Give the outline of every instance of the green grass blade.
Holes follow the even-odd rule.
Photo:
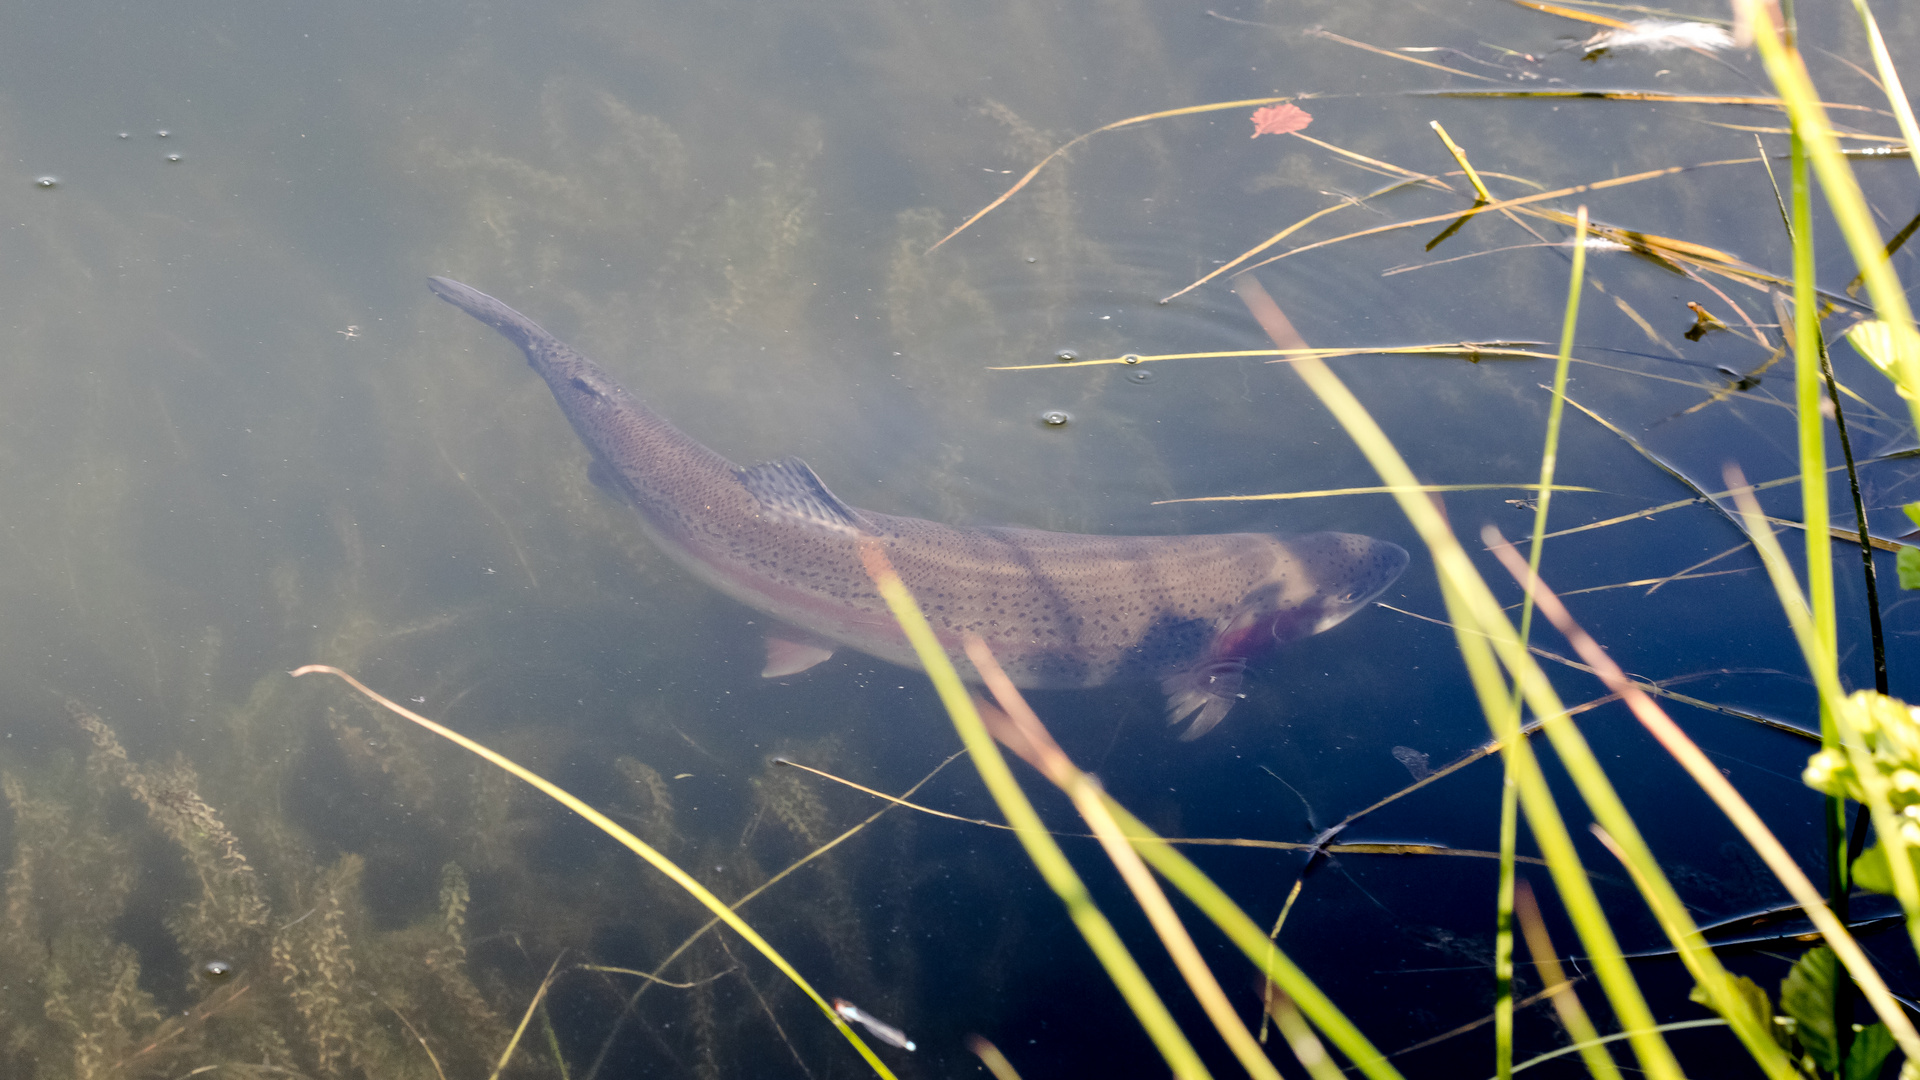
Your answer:
[[[1517,840],[1517,789],[1510,759],[1503,757],[1504,772],[1500,828],[1501,863],[1496,892],[1496,937],[1493,969],[1496,981],[1495,1027],[1496,1074],[1503,1080],[1512,1074],[1512,965],[1515,891],[1514,857]],[[1545,540],[1566,396],[1565,392],[1584,281],[1588,211],[1584,204],[1577,209],[1572,268],[1541,462],[1529,564],[1537,576]],[[1523,642],[1529,641],[1534,602],[1530,593],[1523,603],[1519,635]],[[1507,722],[1517,728],[1522,694],[1516,682],[1507,707],[1512,718]]]
[[[1561,720],[1547,726],[1557,752],[1596,815],[1604,821],[1626,818],[1605,780],[1546,680],[1518,640],[1517,634],[1436,506],[1423,497],[1397,493],[1396,498],[1433,557],[1457,643],[1482,706],[1519,778],[1520,800],[1570,918],[1590,958],[1599,981],[1646,1072],[1660,1080],[1678,1080],[1682,1070],[1654,1029],[1655,1021],[1623,957],[1540,770],[1507,705],[1509,691],[1493,659],[1498,647],[1501,661],[1528,689],[1527,698],[1537,716]],[[1412,487],[1419,481],[1371,416],[1333,372],[1317,357],[1296,360],[1292,366],[1352,438],[1388,487]],[[1271,321],[1272,302],[1256,281],[1244,275],[1236,280],[1236,288],[1262,326]]]
[[[836,1013],[831,1006],[777,950],[721,900],[665,856],[569,792],[497,752],[381,696],[341,669],[325,665],[306,665],[290,673],[296,677],[312,673],[330,674],[341,678],[366,697],[431,732],[475,754],[537,788],[628,848],[687,892],[755,948],[821,1009],[824,1015],[847,1038],[879,1076],[895,1080],[894,1074]]]
[[[981,719],[958,674],[918,606],[877,544],[865,543],[860,550],[864,565],[921,661],[986,786],[1042,876],[1061,899],[1072,920],[1176,1076],[1200,1078],[1210,1074],[1110,923],[1094,904],[1083,883],[1023,793]]]
[[[1899,345],[1894,357],[1897,381],[1908,388],[1920,388],[1920,335],[1916,335],[1912,309],[1884,251],[1883,243],[1863,194],[1841,150],[1820,98],[1799,55],[1781,39],[1771,5],[1760,0],[1735,0],[1736,13],[1752,31],[1754,43],[1771,80],[1785,102],[1793,126],[1802,139],[1833,216],[1860,271],[1879,317],[1888,323]],[[1920,426],[1920,398],[1909,400],[1909,409],[1916,426]]]

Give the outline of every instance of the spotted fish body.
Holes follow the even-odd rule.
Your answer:
[[[1217,725],[1238,698],[1246,663],[1275,647],[1333,627],[1370,602],[1401,575],[1409,556],[1393,543],[1351,534],[1230,534],[1171,537],[1093,536],[1007,528],[965,528],[853,508],[840,500],[796,457],[742,469],[685,435],[613,382],[598,366],[507,305],[459,282],[435,277],[429,288],[519,345],[592,455],[593,479],[629,502],[660,549],[701,579],[792,628],[770,639],[767,676],[792,674],[827,658],[839,644],[909,668],[920,664],[863,568],[856,550],[864,538],[881,544],[963,675],[972,672],[960,648],[965,633],[982,637],[1017,686],[1070,689],[1127,681],[1157,681],[1168,698],[1170,724],[1194,717],[1183,738],[1195,738]]]

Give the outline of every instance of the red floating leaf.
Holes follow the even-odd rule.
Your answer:
[[[1312,121],[1311,114],[1291,103],[1263,107],[1254,111],[1250,118],[1255,126],[1253,138],[1265,134],[1286,134],[1305,129]]]

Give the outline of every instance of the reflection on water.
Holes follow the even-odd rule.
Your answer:
[[[851,504],[947,521],[1119,533],[1345,530],[1415,544],[1385,498],[1171,504],[1159,500],[1373,485],[1360,456],[1286,370],[1245,358],[990,373],[991,366],[1267,347],[1224,284],[1157,302],[1312,212],[1341,207],[1275,250],[1467,206],[1462,194],[1388,182],[1456,168],[1426,124],[1439,118],[1503,195],[1683,164],[1748,159],[1773,113],[1646,102],[1468,100],[1401,93],[1490,85],[1297,33],[1309,24],[1374,44],[1459,50],[1416,54],[1511,84],[1755,93],[1751,57],[1578,55],[1586,30],[1531,11],[1315,3],[1200,12],[1148,4],[912,6],[851,1],[821,5],[495,5],[489,8],[54,10],[9,32],[0,82],[0,316],[0,474],[5,912],[0,921],[0,1073],[30,1078],[177,1075],[230,1062],[303,1077],[486,1076],[551,970],[510,1075],[846,1075],[851,1051],[792,987],[654,873],[513,781],[354,698],[283,674],[308,661],[336,664],[575,790],[732,900],[773,883],[742,910],[815,984],[908,1031],[916,1052],[885,1051],[903,1076],[972,1070],[964,1035],[990,1036],[1028,1076],[1138,1070],[1152,1052],[1005,834],[895,807],[776,883],[773,878],[886,805],[775,761],[781,756],[893,793],[964,818],[994,818],[948,727],[920,676],[852,656],[775,683],[759,680],[758,617],[684,578],[589,484],[575,437],[509,349],[426,292],[428,273],[465,279],[536,317],[693,435],[740,463],[799,453]],[[1564,448],[1555,527],[1626,519],[1550,543],[1546,571],[1625,666],[1720,708],[1679,717],[1806,859],[1816,849],[1814,798],[1796,779],[1805,744],[1739,714],[1810,723],[1800,665],[1750,553],[1711,505],[1666,471],[1716,493],[1726,459],[1764,480],[1793,470],[1787,377],[1765,292],[1620,253],[1595,255],[1572,394],[1658,456],[1574,415]],[[1385,602],[1259,668],[1230,720],[1199,744],[1174,743],[1152,695],[1125,688],[1033,696],[1066,751],[1165,834],[1300,841],[1485,741],[1447,632],[1420,557]],[[1280,940],[1384,1048],[1414,1044],[1489,1010],[1491,862],[1351,854],[1312,863]],[[1563,301],[1564,227],[1484,216],[1426,252],[1444,222],[1301,253],[1260,274],[1314,346],[1551,339]],[[1547,371],[1538,363],[1371,356],[1335,362],[1428,482],[1525,483],[1535,476]],[[1703,920],[1777,902],[1770,880],[1613,704],[1582,722]],[[1721,248],[1774,272],[1788,265],[1766,172],[1751,160],[1587,196],[1599,221]],[[1481,761],[1362,819],[1345,838],[1493,848],[1498,766]],[[1073,135],[1160,108],[1310,91],[1311,135],[1382,167],[1284,135],[1251,139],[1243,110],[1154,123],[1089,139],[933,256],[925,249]],[[1268,924],[1306,865],[1292,852],[1204,848],[1194,858]],[[1902,408],[1849,350],[1835,349],[1857,451],[1879,457],[1912,447]],[[1914,466],[1895,457],[1861,476],[1874,528],[1896,536]],[[1449,494],[1455,526],[1527,530],[1517,491]],[[1886,596],[1895,694],[1910,687],[1918,607]],[[1899,162],[1865,162],[1861,178],[1893,230],[1911,213]],[[1840,575],[1846,673],[1870,681],[1857,574]],[[1660,941],[1624,882],[1601,879],[1630,949]],[[1649,961],[1657,1010],[1690,1019],[1685,978]],[[1110,912],[1128,910],[1091,848],[1068,844]],[[1177,985],[1143,927],[1115,915],[1161,986]],[[1227,991],[1252,1016],[1253,978],[1217,950]],[[1876,100],[1837,63],[1817,74],[1831,96]],[[1553,1021],[1527,1012],[1522,1050],[1554,1045]],[[1481,1060],[1485,1030],[1423,1053]],[[1691,342],[1692,300],[1730,327]],[[1844,48],[1823,12],[1806,12],[1808,40]],[[1765,983],[1781,973],[1765,956],[1733,955]],[[1066,803],[1038,795],[1050,823],[1071,831]],[[1780,487],[1769,509],[1797,519],[1797,491]],[[1570,702],[1602,691],[1556,670]]]

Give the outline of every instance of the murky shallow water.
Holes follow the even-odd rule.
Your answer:
[[[958,747],[922,677],[849,655],[796,679],[762,682],[755,615],[684,579],[584,477],[584,456],[546,393],[507,346],[427,294],[424,276],[450,273],[525,309],[696,436],[741,463],[799,453],[850,503],[944,520],[1114,533],[1345,529],[1418,545],[1385,498],[1158,505],[1159,500],[1375,484],[1359,455],[1289,372],[1246,358],[1032,372],[989,371],[1074,350],[1084,357],[1265,348],[1266,342],[1222,284],[1155,302],[1307,214],[1387,180],[1287,136],[1250,139],[1244,109],[1098,135],[947,247],[923,250],[1066,139],[1120,118],[1201,102],[1311,92],[1312,137],[1417,172],[1454,169],[1426,122],[1439,118],[1503,193],[1752,155],[1757,108],[1430,98],[1411,91],[1550,84],[1753,94],[1753,60],[1673,54],[1576,60],[1572,24],[1503,4],[1243,6],[1213,17],[1151,5],[914,7],[852,3],[805,6],[443,5],[417,9],[47,8],[1,35],[0,305],[11,345],[0,363],[0,506],[13,556],[0,565],[0,754],[11,865],[0,1010],[21,1076],[176,1074],[219,1061],[264,1061],[315,1076],[430,1074],[399,1017],[424,1029],[452,1076],[480,1076],[551,962],[651,969],[702,922],[695,907],[606,841],[472,760],[287,669],[334,662],[601,804],[731,899],[881,807],[877,801],[770,762],[778,754],[896,793]],[[987,1034],[1030,1076],[1161,1070],[1031,868],[1004,833],[895,810],[749,905],[748,917],[819,985],[905,1027],[919,1043],[902,1076],[971,1071],[962,1035]],[[1299,840],[1409,782],[1403,747],[1439,766],[1486,738],[1444,628],[1377,609],[1264,665],[1227,725],[1198,744],[1175,743],[1141,688],[1034,695],[1066,749],[1165,834]],[[1488,1011],[1491,862],[1350,856],[1313,870],[1281,940],[1385,1049],[1413,1044]],[[1726,459],[1765,479],[1791,471],[1784,363],[1751,390],[1686,414],[1767,354],[1726,334],[1686,343],[1690,299],[1733,321],[1722,297],[1630,255],[1596,255],[1581,342],[1572,393],[1711,491]],[[570,1074],[849,1075],[859,1064],[796,993],[735,941],[705,937],[619,1022],[634,977],[574,970],[555,985],[547,1017]],[[1564,292],[1565,252],[1529,247],[1384,277],[1388,268],[1537,241],[1487,217],[1424,254],[1438,224],[1301,253],[1260,273],[1309,342],[1330,346],[1553,338]],[[1805,724],[1811,696],[1765,583],[1739,551],[1703,568],[1739,574],[1579,596],[1575,611],[1628,668],[1712,702]],[[1541,363],[1365,356],[1335,362],[1427,481],[1531,481],[1551,373]],[[1618,707],[1600,707],[1584,726],[1703,921],[1767,907],[1779,893]],[[1597,219],[1722,248],[1776,271],[1787,259],[1763,170],[1743,163],[1590,195]],[[1667,576],[1739,544],[1715,510],[1694,506],[1554,542],[1547,573],[1564,591]],[[1805,744],[1733,717],[1679,716],[1813,866],[1817,802],[1795,779]],[[1563,527],[1686,498],[1690,492],[1594,423],[1570,415],[1561,481],[1602,489],[1555,502]],[[1493,848],[1498,768],[1486,761],[1375,814],[1348,837]],[[1201,849],[1195,856],[1258,920],[1271,921],[1302,868],[1297,855]],[[1464,207],[1461,196],[1406,188],[1336,212],[1289,244]],[[1911,446],[1892,396],[1842,347],[1839,376],[1873,404],[1849,413],[1864,454]],[[1418,53],[1498,80],[1486,85],[1300,33],[1312,24],[1366,43],[1456,48],[1499,66]],[[110,724],[160,811],[145,811],[67,713],[71,699]],[[1176,983],[1089,845],[1071,851],[1161,986]],[[1531,520],[1501,491],[1448,496],[1455,525],[1523,533]],[[995,816],[963,761],[915,796],[964,817]],[[1890,233],[1912,212],[1905,161],[1861,167]],[[1896,535],[1908,470],[1896,461],[1866,471],[1875,528]],[[1887,597],[1895,694],[1910,693],[1916,611]],[[1421,1073],[1485,1061],[1483,1031],[1408,1060]],[[1385,601],[1437,616],[1433,577],[1420,556]],[[1605,885],[1630,949],[1659,944],[1623,882]],[[1831,11],[1804,11],[1809,39],[1858,56],[1857,32]],[[1662,1015],[1695,1017],[1677,968],[1648,962]],[[1874,101],[1858,77],[1834,63],[1816,73],[1837,100]],[[1209,940],[1243,1012],[1255,1010],[1252,977]],[[1848,676],[1870,683],[1862,619],[1848,617]],[[1840,551],[1842,611],[1861,611],[1851,548]],[[1773,318],[1764,294],[1719,283],[1759,323]],[[1554,672],[1571,702],[1600,693],[1577,672]],[[1552,1021],[1529,1014],[1527,1046],[1554,1045]],[[1075,829],[1065,803],[1036,792],[1050,823]],[[544,1034],[522,1073],[555,1075]],[[1915,26],[1883,11],[1896,56]],[[235,966],[218,984],[194,974],[213,958]],[[221,902],[192,908],[209,874]]]

